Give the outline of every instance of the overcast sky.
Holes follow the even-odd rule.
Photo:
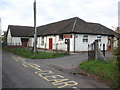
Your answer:
[[[90,22],[99,23],[108,27],[112,29],[118,26],[118,1],[120,0],[36,0],[37,2],[37,26],[39,26],[54,22],[62,20],[67,19],[74,17],[78,17],[88,22]],[[0,0],[0,17],[2,20],[2,30],[6,31],[9,24],[10,25],[18,25],[29,26],[33,26],[33,5],[34,0]]]

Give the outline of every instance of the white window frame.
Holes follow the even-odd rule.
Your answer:
[[[88,43],[88,35],[83,35],[83,40],[82,38],[83,43]]]
[[[59,41],[63,41],[64,37],[64,35],[62,34],[60,34],[59,37]],[[61,39],[60,37],[61,35],[62,37]]]
[[[100,44],[101,41],[102,36],[101,35],[97,35],[97,39]]]
[[[44,36],[42,36],[41,39],[41,45],[44,45]]]

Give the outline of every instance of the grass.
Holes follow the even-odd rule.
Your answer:
[[[59,53],[45,52],[39,52],[35,54],[32,52],[31,53],[31,49],[25,48],[3,48],[4,51],[6,51],[19,55],[27,58],[36,59],[48,59],[53,58],[62,57],[70,54],[67,53]]]
[[[118,65],[117,67],[116,63],[106,63],[102,61],[98,60],[90,60],[92,61],[87,61],[82,63],[81,65],[80,63],[80,68],[90,73],[94,74],[98,76],[103,80],[105,81],[108,80],[109,81],[109,85],[113,88],[118,88],[119,87],[120,88],[119,84],[118,83],[118,78],[120,78],[118,72]]]

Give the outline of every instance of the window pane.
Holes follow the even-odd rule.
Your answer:
[[[63,35],[59,35],[59,40],[63,40]]]
[[[83,35],[83,42],[88,42],[88,35]]]
[[[101,35],[97,35],[97,38],[101,38]]]
[[[41,40],[41,45],[44,45],[44,37],[42,37]]]

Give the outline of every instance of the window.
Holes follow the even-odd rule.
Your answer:
[[[88,35],[83,35],[83,42],[88,42]]]
[[[44,45],[44,36],[42,36],[41,41],[41,45]]]
[[[96,37],[101,39],[101,35],[96,35],[98,36]]]
[[[98,42],[101,42],[101,35],[97,35],[97,38]]]
[[[59,40],[63,40],[63,35],[59,35]]]

